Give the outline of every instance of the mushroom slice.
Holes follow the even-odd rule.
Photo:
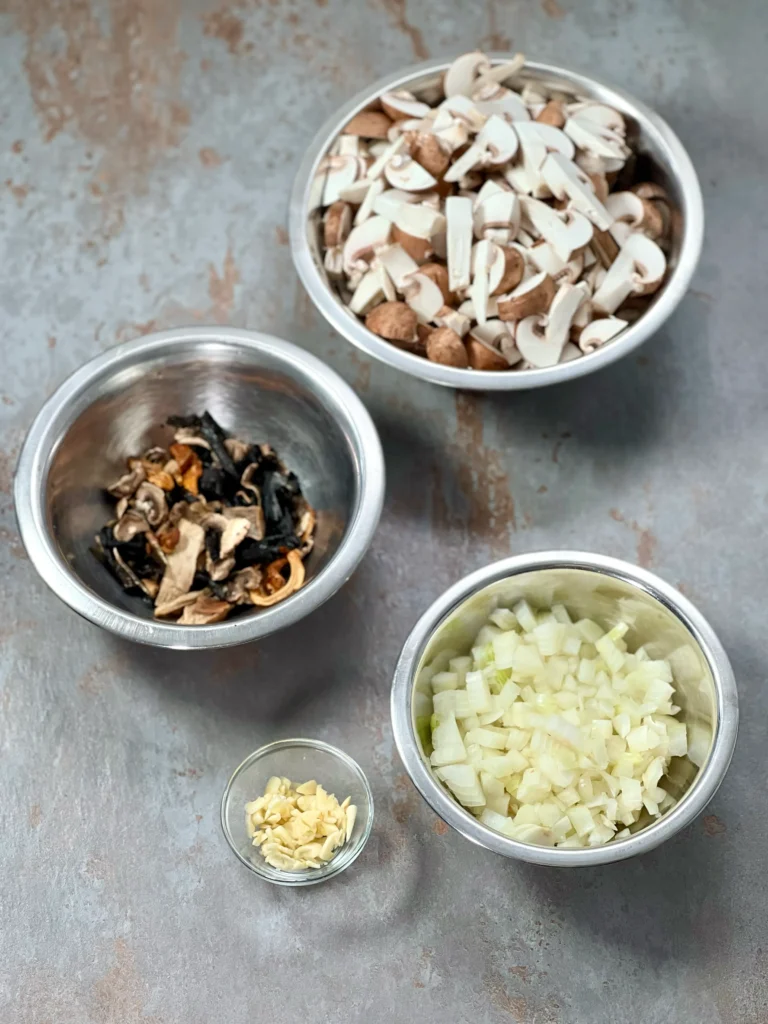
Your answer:
[[[458,308],[458,313],[468,319],[471,323],[477,320],[476,312],[474,304],[471,298],[467,298]],[[498,303],[497,298],[493,296],[489,296],[486,311],[487,318],[494,318],[498,317]]]
[[[207,589],[195,591],[190,591],[164,603],[157,603],[154,610],[154,616],[157,618],[167,618],[172,616],[179,612],[188,605],[192,604],[201,597],[210,594]]]
[[[239,544],[243,541],[250,531],[251,527],[251,523],[247,518],[236,517],[228,520],[226,526],[222,532],[219,544],[219,558],[224,559],[228,558]]]
[[[562,102],[555,100],[549,100],[544,103],[538,111],[535,117],[535,121],[540,124],[550,125],[559,129],[565,125],[566,117]]]
[[[475,235],[479,239],[487,239],[503,245],[508,243],[515,237],[520,226],[521,210],[519,199],[514,192],[501,190],[489,182],[497,191],[487,194],[485,198],[475,206],[473,221]]]
[[[383,266],[379,266],[364,275],[354,292],[349,303],[349,309],[358,316],[364,316],[375,306],[384,301],[391,301],[396,299],[395,289],[386,270]]]
[[[443,82],[443,87],[446,97],[452,97],[458,95],[471,96],[482,69],[489,66],[488,58],[478,50],[459,56],[446,71]]]
[[[420,101],[408,90],[401,89],[384,93],[381,97],[381,103],[384,113],[395,121],[412,118],[422,119],[430,113],[431,108],[425,103]]]
[[[526,123],[515,125],[519,138],[528,140],[533,144],[539,143],[543,145],[546,153],[553,152],[559,152],[569,159],[573,160],[575,153],[575,147],[573,141],[561,130],[557,127],[537,121],[531,121]]]
[[[417,331],[418,317],[414,310],[405,302],[389,301],[381,304],[370,311],[365,320],[365,326],[371,331],[381,337],[407,348],[413,347],[417,340]]]
[[[334,278],[338,278],[344,276],[343,251],[341,246],[326,249],[323,261],[323,265],[329,277]]]
[[[578,346],[568,341],[562,350],[559,362],[562,363],[566,363],[581,357],[582,353],[578,347]]]
[[[442,292],[438,285],[428,276],[417,272],[410,275],[405,279],[402,289],[407,304],[415,311],[420,322],[425,323],[432,321],[444,304]]]
[[[541,175],[555,197],[559,199],[569,198],[571,207],[584,215],[600,230],[607,230],[613,222],[611,216],[605,207],[598,199],[588,178],[573,161],[569,160],[561,153],[552,153],[548,155],[541,168]]]
[[[392,124],[391,120],[385,113],[375,110],[364,110],[353,116],[343,130],[344,134],[371,139],[386,139],[388,131]]]
[[[445,210],[447,225],[447,260],[449,275],[449,287],[452,292],[468,287],[470,283],[471,259],[473,235],[473,221],[472,200],[468,198],[449,196],[446,200]]]
[[[445,304],[438,312],[434,319],[434,323],[438,326],[448,327],[453,331],[461,338],[465,336],[469,330],[471,325],[471,319],[467,316]]]
[[[360,162],[357,157],[350,155],[326,156],[326,175],[322,197],[322,205],[327,207],[339,200],[341,190],[350,186],[360,176]]]
[[[517,347],[525,360],[535,367],[540,368],[556,365],[559,361],[564,347],[567,342],[571,322],[578,308],[587,296],[587,288],[566,283],[561,286],[552,302],[548,315],[543,317],[531,316],[524,319],[517,326],[515,338]]]
[[[443,176],[443,180],[450,183],[455,182],[459,182],[471,171],[482,164],[486,153],[485,148],[479,141],[476,141],[450,166]]]
[[[459,122],[471,133],[478,133],[486,122],[486,116],[482,113],[468,96],[461,94],[448,97],[440,104],[434,126],[435,134],[446,133],[454,123]]]
[[[400,135],[395,141],[387,145],[373,163],[368,169],[367,174],[368,179],[375,180],[381,176],[389,162],[405,148],[407,141],[405,135]]]
[[[645,199],[630,190],[611,194],[605,200],[605,206],[614,221],[609,233],[620,246],[625,242],[630,233],[639,231],[654,240],[658,239],[664,232],[664,221],[661,213],[651,200]]]
[[[519,95],[511,90],[493,82],[484,81],[472,94],[472,100],[479,111],[486,116],[499,116],[507,122],[523,122],[530,121],[530,114],[525,104]]]
[[[500,249],[491,242],[484,240],[479,242],[473,247],[472,258],[472,283],[470,289],[470,295],[474,308],[476,317],[479,324],[485,324],[487,317],[487,306],[490,293],[490,269],[495,260],[495,249],[499,254],[499,261],[502,265],[501,272],[503,272],[503,255]]]
[[[562,215],[543,202],[529,197],[522,197],[521,204],[525,219],[524,224],[531,225],[552,247],[561,260],[567,262],[573,252],[588,244],[592,237],[592,226],[587,218],[576,211],[565,211]]]
[[[513,76],[518,74],[525,65],[525,56],[521,53],[517,53],[509,60],[494,65],[489,62],[480,68],[479,77],[486,82],[503,83]]]
[[[615,337],[628,326],[628,321],[614,317],[607,317],[591,321],[581,332],[578,341],[578,348],[584,353],[589,353],[593,351]]]
[[[229,602],[220,600],[202,593],[194,602],[186,605],[179,620],[179,625],[205,625],[221,621],[226,618],[233,608]]]
[[[632,294],[645,295],[656,291],[662,282],[666,271],[666,260],[662,251],[656,243],[642,234],[633,234],[628,238],[593,297],[594,308],[608,314],[613,313]]]
[[[339,190],[339,199],[354,205],[358,206],[362,204],[372,184],[372,179],[365,177],[354,182],[350,185],[344,188]]]
[[[578,148],[594,156],[616,160],[620,160],[623,164],[630,152],[621,136],[591,120],[577,116],[568,118],[564,126],[563,130],[571,139]]]
[[[623,117],[619,111],[607,105],[592,101],[582,101],[567,105],[567,112],[570,117],[576,117],[581,121],[589,121],[604,129],[610,130],[623,138],[626,134],[626,124]]]
[[[393,222],[396,227],[410,235],[422,239],[430,239],[434,234],[445,229],[445,218],[441,212],[428,205],[418,203],[416,204],[402,204],[396,214]]]
[[[405,191],[416,192],[432,189],[437,183],[437,179],[420,164],[408,154],[397,154],[386,163],[384,170],[385,177],[391,186]]]
[[[397,289],[401,291],[406,278],[419,270],[419,266],[400,244],[393,244],[378,250],[377,257],[379,262]]]
[[[328,248],[343,244],[349,234],[352,223],[352,212],[351,207],[348,203],[338,200],[326,210],[323,219],[323,230],[324,244]]]
[[[235,566],[235,556],[230,556],[224,559],[214,560],[207,551],[206,554],[205,568],[210,578],[213,582],[221,582],[226,580]]]
[[[452,306],[455,302],[455,296],[450,292],[447,267],[442,264],[434,262],[422,264],[418,271],[427,276],[439,287],[446,305]]]
[[[107,488],[108,493],[113,496],[118,498],[127,497],[131,497],[146,478],[146,472],[143,465],[139,459],[135,461],[129,472],[120,477],[117,481]]]
[[[498,115],[494,114],[489,117],[477,138],[477,143],[485,148],[484,165],[494,167],[509,163],[517,152],[519,144],[519,137],[514,128],[508,122]]]
[[[595,230],[590,245],[591,250],[594,252],[600,264],[606,269],[610,267],[617,257],[620,251],[620,247],[611,233],[604,231]]]
[[[371,182],[361,203],[358,208],[354,218],[354,225],[360,225],[372,215],[376,198],[383,192],[385,187],[383,179],[379,178]]]
[[[265,525],[264,512],[260,505],[252,505],[250,506],[243,506],[227,507],[223,509],[222,516],[226,519],[231,519],[242,518],[248,520],[250,524],[250,528],[247,535],[250,539],[261,540],[265,537]]]
[[[467,346],[469,365],[474,369],[488,371],[508,370],[510,364],[500,347],[503,339],[510,337],[506,324],[496,318],[471,328]]]
[[[541,272],[522,282],[509,296],[499,296],[498,301],[498,315],[501,320],[516,320],[544,314],[549,308],[555,294],[555,287],[552,279],[546,272]]]
[[[384,216],[393,223],[402,206],[423,201],[425,197],[397,189],[386,189],[373,199],[373,212],[378,215]]]
[[[497,194],[505,192],[512,193],[504,179],[497,176],[485,180],[473,199],[473,208],[476,214],[480,205],[488,199]]]
[[[468,357],[466,348],[460,336],[448,326],[441,326],[430,331],[426,341],[426,355],[431,362],[463,369],[468,367]]]
[[[277,579],[281,579],[280,571],[286,563],[290,566],[290,577],[278,589],[264,594],[259,590],[250,590],[249,595],[252,604],[262,607],[267,607],[278,603],[299,589],[303,585],[305,578],[305,569],[302,559],[297,551],[293,550],[288,552],[286,559],[281,559],[267,567],[261,589],[274,586]]]
[[[204,532],[203,527],[186,519],[180,519],[177,525],[179,530],[179,540],[174,551],[167,555],[165,570],[157,597],[157,605],[161,606],[188,592],[191,588],[197,567],[197,562],[204,545]]]
[[[164,491],[156,485],[146,481],[139,486],[134,497],[134,506],[136,510],[143,514],[150,526],[154,527],[159,525],[165,518],[168,512],[167,504]]]
[[[149,525],[144,515],[136,509],[128,508],[115,524],[112,530],[113,536],[116,541],[120,543],[125,543],[133,539],[137,534],[145,532],[149,529]]]
[[[496,286],[491,292],[491,296],[508,293],[518,286],[524,277],[526,263],[524,254],[514,245],[502,246],[502,252],[504,259],[504,265],[501,278]]]
[[[358,226],[354,227],[344,245],[342,253],[342,259],[344,271],[349,274],[356,269],[366,271],[376,249],[387,244],[390,238],[391,230],[391,222],[384,217],[380,216],[373,216]]]

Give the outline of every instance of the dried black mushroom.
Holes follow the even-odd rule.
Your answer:
[[[137,595],[153,604],[156,618],[175,619],[179,624],[198,625],[221,621],[235,609],[272,606],[302,587],[305,579],[304,559],[312,549],[317,515],[304,498],[297,476],[288,470],[270,446],[249,444],[227,434],[206,410],[202,416],[173,416],[166,423],[174,429],[173,443],[166,448],[154,446],[127,461],[127,472],[105,490],[116,502],[116,516],[95,537],[94,553],[127,593]]]

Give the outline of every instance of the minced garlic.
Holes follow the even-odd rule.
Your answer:
[[[273,776],[267,782],[264,795],[245,805],[247,832],[269,865],[280,870],[299,870],[322,867],[351,836],[356,816],[356,809],[348,797],[340,804],[333,794],[329,794],[314,779],[295,787],[288,778]]]

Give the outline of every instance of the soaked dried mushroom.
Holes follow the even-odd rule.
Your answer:
[[[348,797],[341,803],[314,780],[295,786],[288,778],[273,776],[267,782],[264,795],[245,805],[247,832],[254,846],[258,847],[269,865],[280,870],[301,870],[323,867],[334,857],[339,848],[350,839],[356,818],[356,809]]]
[[[483,53],[475,52],[459,56],[445,73],[441,86],[416,95],[404,89],[386,93],[350,120],[320,164],[313,191],[321,248],[330,283],[350,310],[371,332],[410,352],[444,365],[483,371],[542,368],[593,352],[637,319],[666,278],[671,229],[677,212],[661,184],[638,180],[641,163],[632,147],[634,129],[619,111],[588,97],[551,92],[543,83],[526,81],[523,55],[495,65]],[[494,331],[482,332],[493,320]]]
[[[235,608],[271,607],[297,591],[305,581],[304,559],[312,549],[317,515],[304,498],[298,481],[268,445],[252,445],[226,434],[207,411],[202,416],[172,417],[167,422],[176,432],[168,449],[153,447],[139,457],[127,459],[127,472],[106,490],[117,502],[115,519],[102,528],[95,540],[94,552],[127,593],[141,596],[153,604],[155,618],[176,620],[180,625],[204,625],[224,620]]]

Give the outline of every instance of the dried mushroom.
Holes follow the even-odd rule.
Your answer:
[[[297,477],[288,470],[269,445],[253,445],[227,435],[207,411],[201,416],[171,417],[167,424],[175,430],[169,449],[154,447],[127,461],[127,472],[106,490],[116,500],[115,517],[96,536],[94,553],[128,593],[152,602],[156,618],[175,619],[181,625],[202,625],[222,621],[237,607],[267,607],[278,603],[303,586],[305,575],[304,559],[312,549],[317,515],[304,498]]]
[[[402,90],[386,93],[350,120],[321,163],[312,193],[319,238],[329,280],[349,309],[373,333],[396,346],[440,364],[482,371],[537,368],[568,361],[610,342],[644,310],[665,279],[672,226],[679,214],[662,185],[637,180],[637,155],[631,145],[634,129],[617,110],[587,97],[550,90],[541,82],[526,82],[523,55],[495,65],[481,52],[460,55],[444,74],[442,85],[421,95]],[[499,326],[490,338],[481,331],[493,319]],[[553,305],[557,315],[554,327],[549,322]],[[585,343],[575,345],[582,331]]]

